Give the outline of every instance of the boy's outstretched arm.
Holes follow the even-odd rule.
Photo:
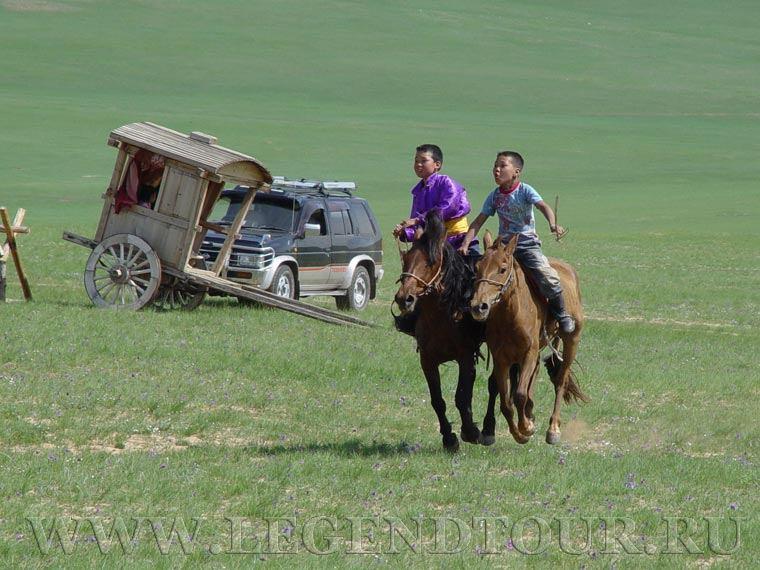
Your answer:
[[[466,234],[461,246],[460,246],[459,250],[462,254],[466,254],[468,251],[469,245],[474,238],[477,234],[479,230],[488,218],[484,213],[480,213],[472,223],[470,224],[468,232]]]
[[[549,223],[550,230],[551,232],[560,236],[565,232],[564,228],[556,224],[556,220],[554,212],[551,207],[542,200],[534,204],[541,212]]]

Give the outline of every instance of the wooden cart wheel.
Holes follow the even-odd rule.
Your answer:
[[[90,298],[99,307],[137,310],[148,304],[154,297],[161,281],[161,263],[155,251],[142,239],[132,234],[116,234],[105,239],[94,248],[88,259],[84,275],[85,287]]]
[[[175,277],[165,277],[164,282],[160,286],[152,304],[156,310],[172,310],[176,309],[187,310],[194,310],[203,302],[208,288],[183,281]]]

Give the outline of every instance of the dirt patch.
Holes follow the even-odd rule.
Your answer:
[[[585,421],[578,419],[572,419],[561,427],[561,436],[564,441],[573,444],[577,444],[585,442],[592,430],[589,425]]]
[[[49,426],[52,422],[52,420],[48,418],[39,418],[29,416],[31,417],[25,417],[24,420],[32,425],[38,427],[45,426]]]
[[[185,450],[188,446],[180,444],[188,440],[184,439],[180,440],[174,436],[168,435],[157,435],[131,434],[123,444],[112,444],[94,443],[89,446],[90,451],[100,452],[104,452],[112,454],[119,454],[127,452],[143,452],[147,451],[158,452],[172,452]],[[117,434],[114,434],[113,439],[117,439]]]
[[[586,320],[595,321],[630,323],[642,323],[654,325],[671,326],[696,327],[704,327],[717,330],[724,329],[749,329],[749,325],[740,325],[732,323],[727,323],[700,321],[690,321],[662,318],[648,318],[637,316],[627,316],[623,317],[591,314],[585,316]]]
[[[76,11],[75,7],[65,5],[59,3],[41,0],[3,0],[0,3],[5,9],[17,12],[67,12]]]

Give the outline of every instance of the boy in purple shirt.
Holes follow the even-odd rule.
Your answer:
[[[456,249],[460,247],[469,228],[466,216],[471,210],[465,188],[455,180],[439,172],[442,166],[443,155],[439,146],[431,144],[425,144],[416,148],[414,163],[414,172],[421,180],[410,190],[413,198],[410,216],[395,226],[392,234],[404,241],[414,241],[423,230],[422,224],[429,210],[438,209],[446,228],[447,240]]]
[[[525,162],[519,153],[512,151],[503,151],[498,154],[493,169],[494,180],[499,186],[486,198],[481,212],[470,227],[459,251],[466,251],[467,247],[489,216],[497,214],[499,219],[499,237],[506,241],[517,233],[518,239],[514,255],[524,270],[533,277],[543,295],[548,301],[549,311],[558,322],[563,333],[572,333],[575,329],[575,321],[566,310],[559,275],[551,266],[541,250],[541,243],[536,232],[533,211],[534,204],[548,221],[551,232],[561,236],[566,231],[560,226],[556,225],[556,219],[553,211],[530,185],[520,181],[520,175]]]

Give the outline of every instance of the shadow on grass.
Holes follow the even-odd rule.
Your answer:
[[[442,447],[426,448],[418,443],[410,444],[406,442],[393,443],[373,442],[368,444],[357,439],[352,439],[343,442],[303,444],[278,444],[255,446],[246,446],[244,450],[264,455],[276,455],[298,453],[328,453],[343,457],[359,456],[363,457],[374,456],[389,456],[419,454],[438,454],[443,452]]]

